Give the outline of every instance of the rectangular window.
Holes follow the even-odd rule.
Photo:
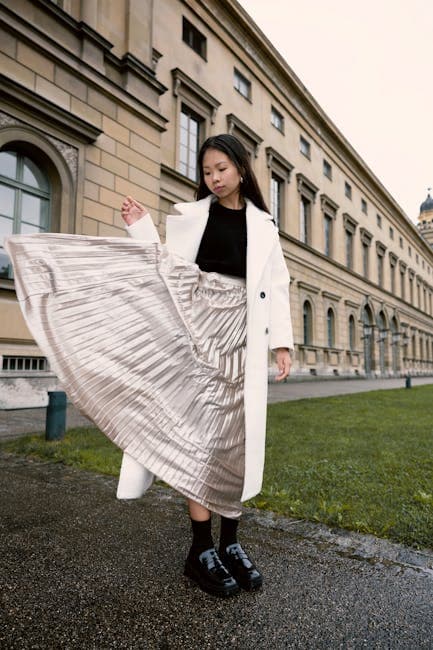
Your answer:
[[[399,244],[401,249],[403,249],[403,238],[401,237],[399,237]]]
[[[309,142],[302,136],[300,136],[300,152],[309,159],[311,159],[311,146]]]
[[[300,205],[300,240],[306,244],[311,245],[311,203],[305,196],[301,196]]]
[[[332,167],[330,163],[326,160],[324,158],[323,163],[323,174],[330,180],[332,180]]]
[[[377,259],[378,279],[378,283],[379,287],[383,287],[383,256],[381,255],[377,255]]]
[[[363,243],[362,246],[362,252],[363,274],[366,279],[367,278],[369,277],[369,246],[367,243]]]
[[[271,213],[278,228],[280,228],[281,221],[282,205],[282,199],[283,181],[279,177],[272,173],[271,180],[270,195]]]
[[[390,264],[390,271],[391,287],[391,291],[394,295],[396,290],[395,283],[395,266],[394,264]]]
[[[184,17],[183,16],[182,33],[182,40],[206,61],[207,39],[197,28]]]
[[[351,185],[347,182],[345,182],[345,196],[351,200],[352,198],[352,189]]]
[[[400,272],[400,287],[401,297],[404,301],[405,297],[405,274],[403,269],[401,269]]]
[[[353,269],[353,235],[351,231],[345,230],[345,242],[346,260],[346,264],[349,269]]]
[[[419,256],[420,255],[416,254],[416,263],[419,264]]]
[[[202,119],[198,116],[186,106],[182,104],[180,116],[179,163],[179,171],[185,176],[194,181],[198,181],[197,158],[199,148],[201,124]]]
[[[392,227],[389,227],[389,235],[390,239],[394,240],[394,231]]]
[[[332,257],[332,238],[333,222],[333,218],[325,214],[324,217],[324,252],[328,257]]]
[[[249,100],[251,100],[251,82],[235,68],[234,71],[234,88],[244,97]]]
[[[410,246],[408,246],[408,254],[410,258],[412,255],[412,250]]]
[[[49,369],[47,359],[43,357],[27,357],[11,356],[3,356],[2,365],[2,371],[14,371],[23,370],[37,372],[46,371]]]
[[[377,214],[376,219],[377,225],[380,229],[382,226],[382,220],[381,215]]]
[[[281,132],[284,133],[284,119],[283,115],[272,106],[271,109],[271,124]]]
[[[409,299],[410,297],[410,302],[412,305],[414,301],[413,282],[413,278],[411,277],[409,277],[409,290],[410,294]]]
[[[361,209],[364,214],[367,214],[368,210],[367,203],[365,199],[361,199]]]

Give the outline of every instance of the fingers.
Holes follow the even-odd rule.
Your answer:
[[[122,203],[121,208],[121,215],[123,219],[127,225],[131,225],[139,219],[145,214],[146,214],[146,210],[144,206],[130,196],[127,196]]]
[[[282,358],[277,359],[279,374],[275,377],[275,381],[281,381],[289,376],[290,372],[291,364],[291,360],[289,356],[285,356]]]

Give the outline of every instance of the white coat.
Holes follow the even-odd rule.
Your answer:
[[[293,340],[289,298],[289,275],[280,246],[278,232],[269,214],[256,208],[252,202],[247,199],[247,274],[246,278],[247,298],[247,337],[244,392],[245,420],[245,476],[241,501],[246,500],[256,495],[261,489],[264,463],[268,373],[268,350],[280,347],[293,349]],[[194,263],[207,222],[212,198],[210,196],[198,201],[174,205],[178,214],[168,216],[166,226],[166,245],[169,251]],[[154,479],[137,462],[124,454],[117,496],[121,498],[133,498],[141,495]],[[159,241],[158,233],[149,215],[126,228],[132,237],[149,241]]]

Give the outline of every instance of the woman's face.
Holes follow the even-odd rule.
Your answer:
[[[203,159],[203,172],[205,184],[211,192],[215,195],[222,204],[227,203],[233,203],[239,200],[240,190],[241,176],[237,168],[227,155],[219,150],[210,148],[206,150]]]

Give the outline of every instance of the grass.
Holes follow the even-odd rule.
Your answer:
[[[263,490],[249,505],[291,516],[376,535],[413,546],[433,548],[433,411],[431,407],[433,393],[430,385],[417,388],[380,391],[329,398],[302,400],[271,405],[268,414],[267,454]],[[3,444],[2,449],[15,453],[36,456],[107,474],[118,474],[122,454],[96,429],[69,430],[63,441],[47,443],[41,436],[29,436]]]
[[[109,475],[118,475],[120,470],[122,452],[104,435],[97,428],[77,428],[69,430],[62,440],[46,442],[44,436],[37,434],[25,436],[1,444],[0,449],[16,454],[40,458],[54,462],[60,462],[78,468]]]
[[[433,393],[429,385],[408,390],[403,389],[380,391],[323,399],[310,399],[270,406],[264,486],[261,494],[251,501],[252,505],[293,516],[372,534],[410,545],[433,547],[433,412],[431,408]]]

